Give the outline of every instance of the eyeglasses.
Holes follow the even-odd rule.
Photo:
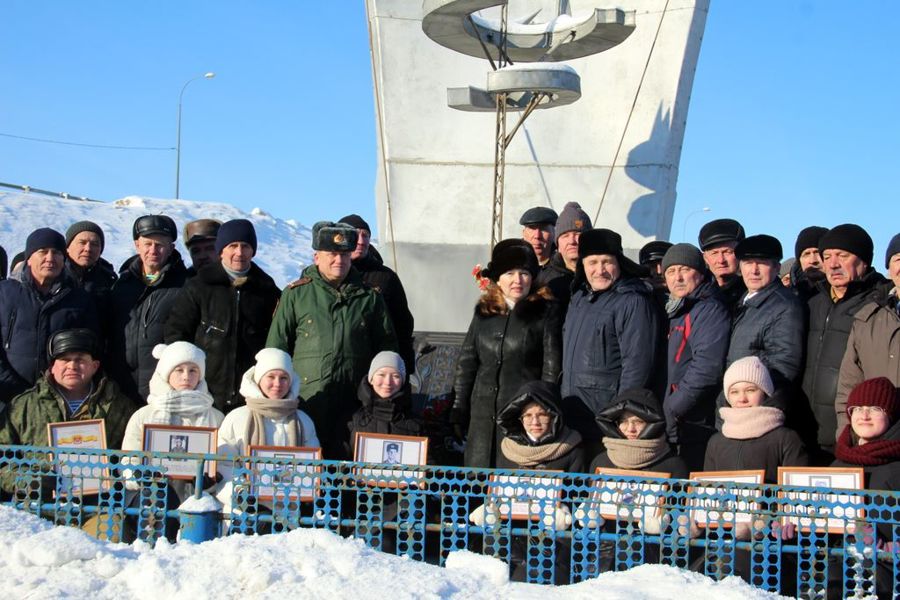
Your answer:
[[[848,409],[848,412],[851,416],[857,413],[862,414],[874,415],[875,416],[881,415],[885,415],[886,411],[882,407],[876,406],[853,406]]]
[[[532,422],[536,421],[544,423],[549,421],[551,419],[551,415],[547,414],[528,415],[522,415],[521,419],[523,422],[527,422],[531,421]]]

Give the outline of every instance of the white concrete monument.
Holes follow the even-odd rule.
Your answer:
[[[519,216],[530,207],[544,205],[559,211],[567,201],[578,201],[595,224],[621,232],[626,249],[633,254],[648,240],[668,237],[675,200],[675,187],[689,99],[708,7],[706,0],[554,0],[508,0],[507,57],[520,74],[532,68],[559,86],[545,104],[549,109],[529,118],[506,149],[502,237],[520,237]],[[373,67],[379,164],[376,185],[378,232],[382,257],[402,276],[418,331],[466,331],[478,293],[471,268],[488,262],[491,244],[496,122],[490,93],[506,84],[502,72],[492,72],[492,64],[499,58],[489,36],[498,34],[503,0],[367,0]]]

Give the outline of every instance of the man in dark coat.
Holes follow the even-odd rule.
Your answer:
[[[663,328],[661,311],[653,300],[651,287],[640,278],[646,274],[643,268],[624,256],[619,234],[607,229],[594,229],[581,234],[579,245],[579,259],[573,286],[573,293],[564,325],[563,344],[562,409],[569,425],[580,432],[585,442],[589,460],[599,452],[602,434],[594,418],[623,390],[637,387],[655,390],[662,383],[660,375]]]
[[[101,256],[105,246],[105,238],[103,230],[96,223],[89,221],[80,221],[73,224],[67,229],[65,238],[67,254],[65,264],[66,271],[77,283],[80,287],[86,291],[94,298],[98,305],[99,313],[104,315],[111,289],[117,278],[114,267]]]
[[[180,255],[173,245],[178,232],[174,221],[166,215],[147,215],[136,219],[133,228],[133,237],[137,254],[126,261],[120,271],[120,276],[111,293],[111,322],[108,350],[109,375],[115,379],[125,394],[140,405],[145,404],[149,389],[149,381],[155,369],[157,360],[152,356],[153,346],[162,342],[164,325],[179,292],[186,280],[186,269]]]
[[[61,234],[51,229],[41,228],[32,232],[26,240],[25,261],[21,281],[10,279],[0,281],[0,337],[2,344],[0,351],[0,401],[7,401],[32,386],[48,366],[47,341],[54,332],[63,329],[83,327],[98,331],[99,323],[94,303],[88,293],[78,288],[75,283],[64,271],[65,240]]]
[[[791,287],[804,304],[818,291],[818,284],[826,279],[819,251],[819,242],[821,238],[829,229],[817,226],[809,226],[800,231],[795,243],[795,255],[796,261],[791,269],[790,276]]]
[[[689,244],[673,245],[666,253],[661,264],[672,300],[668,308],[669,319],[667,365],[668,378],[663,405],[669,442],[678,446],[678,453],[691,471],[701,470],[707,442],[715,431],[716,402],[721,386],[721,380],[730,334],[730,320],[728,312],[718,295],[718,290],[705,264],[700,250]]]
[[[648,274],[645,279],[650,283],[653,288],[655,297],[661,307],[665,308],[669,298],[669,292],[666,286],[666,281],[662,265],[662,261],[666,253],[673,245],[672,243],[660,240],[655,240],[644,245],[639,252],[639,264],[647,270]],[[705,264],[702,270],[707,271]]]
[[[571,294],[571,287],[579,257],[579,238],[582,233],[591,229],[592,225],[589,217],[576,202],[569,202],[564,207],[557,220],[555,228],[555,239],[557,251],[539,274],[536,281],[536,288],[547,286],[560,304],[561,310],[565,313]]]
[[[819,245],[827,281],[819,285],[820,292],[809,300],[809,326],[806,368],[803,379],[803,391],[815,416],[815,425],[818,429],[815,437],[811,427],[798,431],[810,448],[814,464],[827,465],[833,458],[833,449],[838,432],[835,401],[840,368],[856,312],[874,299],[877,286],[886,280],[871,266],[874,248],[872,239],[864,229],[854,223],[835,226],[821,237]],[[819,453],[812,450],[817,442],[820,448]]]
[[[734,251],[738,243],[745,238],[744,229],[740,223],[732,219],[718,219],[705,224],[701,229],[698,236],[699,246],[703,252],[706,263],[713,275],[720,290],[721,298],[727,308],[732,312],[738,306],[740,298],[746,290],[744,283],[741,278],[737,259]]]
[[[120,449],[128,420],[136,407],[102,371],[99,358],[102,354],[99,338],[90,329],[64,329],[53,334],[47,348],[49,366],[33,387],[14,398],[11,402],[0,429],[0,444],[33,445],[48,446],[47,424],[59,422],[103,419],[106,436],[106,448]]]
[[[352,266],[362,275],[363,282],[382,296],[387,307],[400,348],[399,353],[403,358],[408,374],[415,373],[415,353],[413,344],[414,319],[409,309],[406,295],[399,276],[391,269],[383,264],[383,259],[374,247],[370,244],[371,228],[359,215],[351,214],[339,220],[357,229],[358,236],[356,246],[351,255]]]
[[[736,248],[743,281],[748,288],[734,312],[726,364],[726,368],[739,359],[750,355],[759,357],[768,370],[777,392],[789,388],[798,381],[802,370],[805,333],[804,320],[805,316],[802,304],[780,281],[779,272],[782,249],[780,242],[774,237],[765,235],[747,237]],[[727,406],[725,398],[721,395],[719,406]],[[791,413],[789,405],[786,412]]]
[[[225,222],[219,229],[215,244],[221,260],[201,268],[195,277],[189,279],[178,295],[165,324],[164,342],[185,341],[192,343],[206,352],[206,381],[217,408],[225,413],[245,403],[239,392],[243,375],[254,363],[256,353],[264,347],[274,312],[280,297],[280,291],[273,279],[251,260],[257,251],[257,238],[252,223],[244,218]]]
[[[537,206],[526,210],[518,222],[523,226],[522,239],[531,245],[537,259],[540,272],[548,268],[550,261],[556,250],[555,241],[555,226],[558,219],[557,213],[550,207]]]

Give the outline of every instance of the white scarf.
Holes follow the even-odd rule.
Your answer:
[[[195,390],[176,391],[171,389],[167,393],[159,395],[151,393],[148,397],[148,404],[152,410],[145,423],[155,424],[174,425],[180,424],[182,419],[189,422],[194,426],[218,427],[219,423],[213,407],[213,398],[206,390],[204,385]]]

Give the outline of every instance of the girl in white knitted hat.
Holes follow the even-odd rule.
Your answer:
[[[320,447],[314,424],[308,415],[298,408],[299,400],[300,378],[293,369],[290,355],[277,348],[264,348],[255,355],[257,363],[243,374],[240,391],[247,404],[228,413],[219,429],[218,442],[218,454],[248,456],[250,446]],[[223,461],[218,469],[224,478],[215,496],[225,505],[225,513],[230,512],[233,489],[232,469]]]

